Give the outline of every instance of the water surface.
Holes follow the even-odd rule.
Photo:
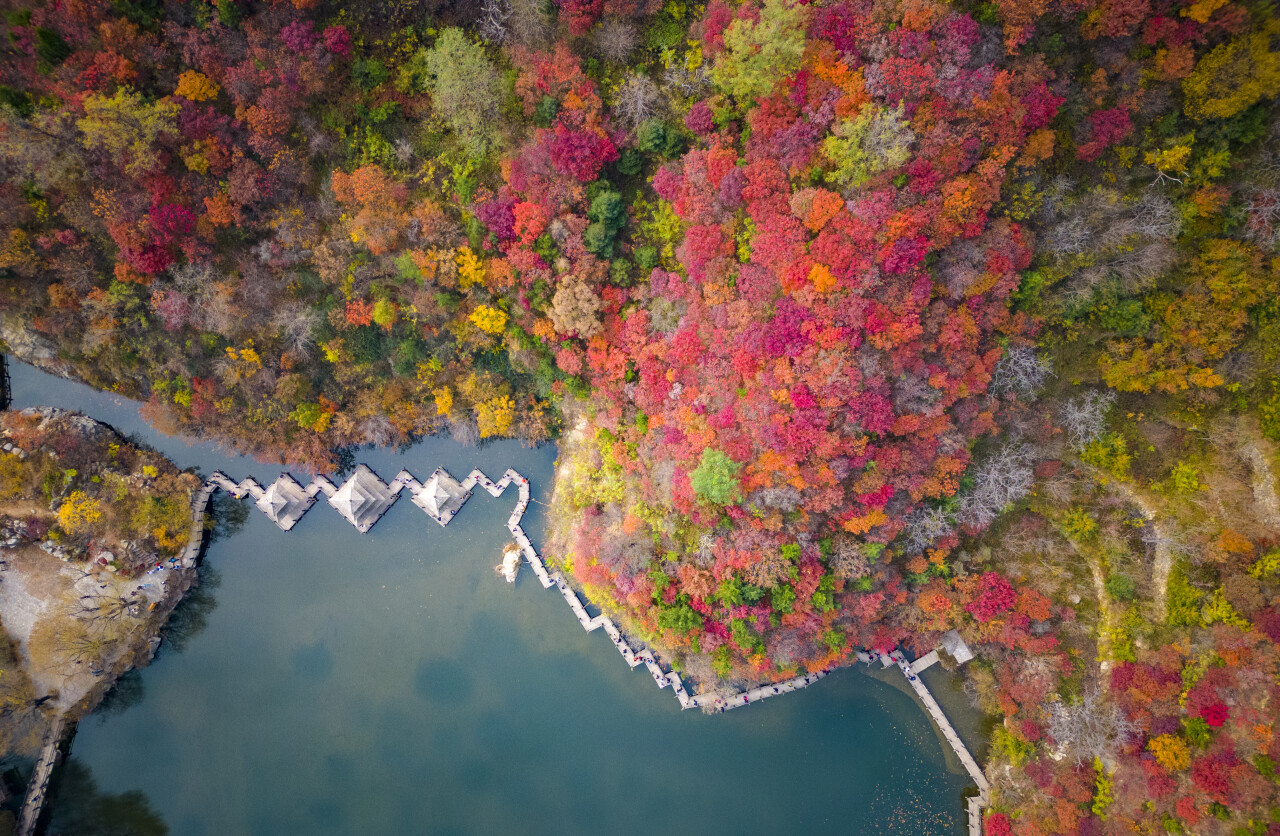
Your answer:
[[[209,546],[204,573],[211,576],[152,665],[128,679],[120,697],[81,725],[53,812],[51,833],[261,834],[730,833],[951,834],[961,832],[963,775],[948,773],[934,729],[908,695],[849,669],[804,691],[717,716],[681,711],[670,691],[657,689],[644,669],[629,670],[602,632],[585,634],[558,595],[542,589],[526,568],[514,587],[494,576],[515,495],[494,499],[479,490],[446,530],[403,499],[365,536],[319,504],[287,535],[254,510],[240,533]],[[271,479],[280,471],[204,444],[159,436],[139,419],[135,404],[13,364],[14,406],[45,404],[76,408],[134,434],[185,465]],[[442,463],[460,477],[476,465],[495,477],[511,465],[531,478],[534,499],[547,500],[555,450],[503,442],[470,449],[434,438],[403,452],[362,450],[358,457],[388,479],[403,466],[421,478]],[[543,530],[542,507],[534,503],[522,524],[536,545]]]

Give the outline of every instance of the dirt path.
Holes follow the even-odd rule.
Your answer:
[[[1174,560],[1173,550],[1170,546],[1171,538],[1153,499],[1127,483],[1116,482],[1112,485],[1116,491],[1135,506],[1155,532],[1154,548],[1155,552],[1152,570],[1153,601],[1155,608],[1155,620],[1161,623],[1165,620],[1167,613],[1168,582]]]
[[[1155,532],[1155,553],[1151,573],[1153,591],[1154,619],[1161,624],[1165,620],[1167,612],[1168,581],[1173,566],[1174,556],[1168,529],[1159,511],[1157,499],[1131,484],[1108,478],[1103,484],[1136,507]],[[1095,586],[1099,588],[1100,598],[1105,594],[1105,576],[1096,560],[1090,560],[1090,565],[1095,577]],[[1097,476],[1099,471],[1077,460],[1076,465]]]
[[[1277,495],[1275,476],[1264,453],[1256,439],[1248,431],[1242,431],[1243,442],[1239,450],[1250,465],[1252,475],[1251,486],[1256,507],[1261,521],[1274,530],[1280,531],[1280,499]]]
[[[1105,589],[1105,573],[1096,554],[1090,553],[1086,554],[1077,549],[1077,553],[1084,557],[1088,563],[1095,592],[1098,602],[1100,623],[1097,635],[1099,662],[1100,669],[1105,674],[1111,669],[1112,663],[1111,632],[1116,621],[1110,597]]]
[[[0,588],[0,619],[6,632],[24,651],[36,622],[60,590],[56,578],[57,569],[62,566],[32,544],[4,551],[3,557],[8,563]]]

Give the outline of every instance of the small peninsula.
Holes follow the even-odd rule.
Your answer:
[[[194,567],[184,567],[178,557],[187,546],[192,520],[191,495],[200,483],[195,475],[179,472],[166,458],[127,441],[109,428],[82,415],[50,408],[0,414],[0,621],[3,625],[5,661],[0,679],[4,710],[0,718],[0,741],[7,752],[34,754],[54,720],[76,721],[94,709],[122,673],[149,660],[158,642],[158,632],[195,579]]]

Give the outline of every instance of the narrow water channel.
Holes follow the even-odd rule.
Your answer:
[[[494,576],[515,495],[494,499],[479,490],[447,530],[440,528],[406,500],[398,504],[365,536],[320,504],[287,535],[254,510],[238,533],[210,545],[200,592],[177,613],[175,630],[151,666],[127,678],[118,695],[81,725],[52,808],[51,834],[263,834],[724,833],[953,834],[963,832],[961,793],[968,779],[947,771],[937,735],[908,695],[852,670],[840,671],[810,689],[720,716],[682,711],[668,690],[659,691],[643,668],[631,672],[601,633],[585,634],[557,594],[542,589],[527,571],[514,587]],[[198,443],[161,436],[139,419],[136,405],[12,362],[14,408],[40,404],[78,409],[162,450],[180,465],[271,479],[281,470]],[[364,450],[356,456],[388,479],[403,466],[423,478],[441,463],[459,477],[477,465],[496,478],[509,465],[530,477],[537,500],[550,493],[555,448],[526,449],[511,441],[471,449],[433,438],[404,451]],[[534,503],[521,524],[537,544],[543,529],[541,507]]]

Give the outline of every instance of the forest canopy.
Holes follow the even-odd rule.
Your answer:
[[[850,662],[856,649],[929,651],[956,628],[979,656],[962,670],[974,703],[994,717],[988,833],[1275,833],[1276,821],[1277,582],[1280,365],[1280,26],[1272,3],[1224,0],[711,0],[486,0],[482,3],[202,0],[135,3],[4,1],[5,58],[0,70],[0,313],[12,347],[44,365],[146,401],[146,416],[164,431],[213,435],[257,455],[330,471],[358,444],[398,444],[443,431],[465,444],[502,436],[562,445],[549,555],[597,604],[703,685],[768,681]]]

